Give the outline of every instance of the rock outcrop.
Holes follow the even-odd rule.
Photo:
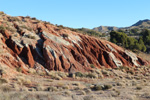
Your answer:
[[[90,65],[94,65],[97,68],[102,68],[100,67],[104,66],[107,68],[114,68],[122,66],[134,67],[148,64],[148,62],[138,57],[133,53],[122,48],[110,42],[93,37],[81,34],[81,33],[74,32],[68,29],[62,28],[60,28],[47,22],[40,21],[35,19],[36,18],[22,17],[12,17],[5,14],[1,15],[0,16],[0,32],[3,34],[0,34],[0,63],[4,63],[10,67],[21,67],[25,73],[27,72],[30,67],[34,68],[38,68],[40,67],[45,68],[49,70],[55,70],[69,72],[83,71],[88,71],[92,69]]]

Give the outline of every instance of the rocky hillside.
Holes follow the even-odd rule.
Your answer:
[[[24,73],[28,72],[29,68],[34,68],[37,70],[45,70],[45,68],[49,70],[57,70],[61,71],[70,72],[82,71],[82,72],[91,70],[93,66],[99,68],[103,66],[107,68],[115,68],[121,66],[127,66],[131,67],[134,66],[139,66],[148,64],[148,62],[138,57],[133,53],[122,48],[110,42],[86,35],[69,30],[60,28],[47,22],[41,21],[34,18],[18,16],[19,17],[14,17],[1,13],[0,16],[0,62],[1,66],[4,66],[12,68],[21,68]]]
[[[105,33],[109,32],[113,30],[115,31],[120,29],[126,31],[126,30],[137,29],[140,31],[142,29],[146,29],[144,28],[149,29],[150,29],[150,20],[148,19],[144,19],[146,20],[140,20],[136,23],[128,27],[122,27],[122,28],[107,26],[101,26],[93,28],[93,30],[100,32]]]
[[[135,28],[133,27],[138,28],[146,28],[150,29],[150,20],[148,19],[144,19],[146,20],[141,20],[131,26],[131,28]]]
[[[119,29],[119,28],[111,26],[101,26],[93,28],[93,30],[103,33],[105,33],[109,32],[113,30],[115,31]]]

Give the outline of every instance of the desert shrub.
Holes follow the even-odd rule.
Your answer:
[[[86,92],[82,90],[79,91],[81,95],[86,95]]]
[[[30,18],[31,17],[27,15],[26,18]]]
[[[0,79],[0,84],[8,83],[9,82],[5,79]]]
[[[96,85],[90,89],[93,89],[91,90],[97,91],[102,90],[102,86],[100,85]]]
[[[112,88],[112,86],[108,84],[106,86],[105,84],[102,88],[102,90],[107,90]]]
[[[118,91],[114,90],[116,91],[111,91],[112,98],[113,97],[118,97],[120,95],[120,91]]]
[[[0,31],[3,32],[4,32],[6,28],[2,25],[0,27]]]
[[[35,87],[36,91],[43,91],[43,86],[39,85],[38,85]]]
[[[34,36],[29,37],[32,39],[36,39],[36,37]]]
[[[4,86],[0,87],[0,90],[4,92],[8,92],[11,91],[11,87],[6,85],[7,86]]]
[[[30,19],[35,20],[37,19],[34,17]]]
[[[64,33],[63,35],[62,33],[63,38],[68,38],[68,34]]]
[[[41,70],[37,70],[37,74],[41,75],[42,76],[46,75],[46,73],[45,72]]]
[[[117,67],[121,70],[123,70],[123,69],[127,71],[128,69],[129,71],[129,67],[125,66],[124,66]]]
[[[31,84],[32,83],[30,79],[24,79],[23,82],[24,85],[29,84]]]
[[[26,37],[32,39],[36,39],[36,37],[31,35],[32,34],[28,34],[27,36],[26,34]]]
[[[47,88],[46,91],[52,91],[50,92],[57,91],[58,91],[57,87],[53,87],[51,86]]]
[[[133,75],[134,73],[134,71],[132,70],[128,70],[127,73],[129,73]]]
[[[22,27],[20,28],[27,29],[28,31],[32,31],[32,28],[28,27],[24,25],[19,27]]]
[[[91,78],[96,78],[96,74],[92,73],[89,73],[85,76]]]
[[[124,83],[120,82],[117,82],[116,85],[119,86],[124,86]]]
[[[50,25],[52,23],[45,21],[44,22],[45,24],[49,24]]]
[[[72,85],[78,86],[82,85],[78,82],[73,83]]]
[[[69,73],[69,75],[67,76],[74,78],[77,76],[73,73]]]
[[[70,96],[71,95],[71,91],[70,92],[69,90],[64,92],[65,94],[66,95]]]
[[[108,76],[109,76],[109,72],[106,70],[102,70],[102,74]]]
[[[143,88],[141,86],[137,86],[136,88],[137,90],[141,90]]]
[[[32,83],[31,80],[24,76],[17,76],[16,79],[18,84],[23,85],[27,85]]]
[[[52,79],[58,80],[62,80],[62,77],[56,74],[52,74],[50,75]]]
[[[11,32],[15,32],[16,30],[10,27],[7,27],[5,28]]]
[[[62,85],[62,89],[69,89],[69,86],[67,85],[63,86]]]
[[[66,73],[58,71],[56,74],[62,78],[66,78],[67,77]]]
[[[21,67],[17,67],[16,70],[16,71],[21,72],[22,72],[22,68]]]
[[[28,72],[32,74],[35,74],[36,72],[36,70],[32,68],[31,69],[30,67]]]
[[[96,67],[92,64],[90,64],[91,69],[92,68],[94,68]]]
[[[1,16],[2,14],[6,14],[2,11],[0,11]]]
[[[107,84],[108,85],[94,85],[96,86],[92,87],[92,90],[96,91],[103,90],[107,90],[112,88],[112,86]]]
[[[76,71],[75,76],[80,77],[84,77],[84,76],[81,72],[77,72]]]
[[[12,21],[16,21],[21,22],[21,20],[19,18],[15,17],[11,17],[10,20]]]

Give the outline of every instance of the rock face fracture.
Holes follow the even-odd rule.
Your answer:
[[[40,21],[35,18],[25,17],[12,17],[8,15],[4,14],[0,14],[0,19],[0,63],[4,65],[4,64],[12,68],[15,67],[21,67],[24,73],[28,72],[29,67],[30,68],[40,68],[44,69],[45,68],[49,70],[55,70],[69,72],[84,71],[82,72],[91,70],[91,64],[95,66],[96,68],[100,68],[104,66],[108,68],[114,68],[122,66],[126,66],[131,67],[145,65],[149,63],[139,57],[138,57],[133,53],[122,48],[110,42],[103,40],[90,36],[84,35],[80,33],[75,32],[65,28],[58,27],[47,22]]]

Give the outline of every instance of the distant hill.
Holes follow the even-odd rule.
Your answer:
[[[148,19],[144,19],[146,20],[141,20],[131,26],[131,27],[136,26],[146,26],[144,27],[150,26],[150,20]]]
[[[114,31],[119,30],[125,30],[138,29],[140,31],[142,29],[146,29],[144,28],[149,29],[150,29],[150,20],[148,19],[144,19],[146,20],[140,20],[136,23],[128,27],[123,27],[121,28],[113,26],[101,26],[93,28],[93,30],[104,33],[107,33],[113,30],[116,30]]]
[[[109,26],[100,26],[98,27],[93,28],[93,30],[103,33],[109,32],[110,31],[115,30],[115,31],[119,29],[117,27]]]

